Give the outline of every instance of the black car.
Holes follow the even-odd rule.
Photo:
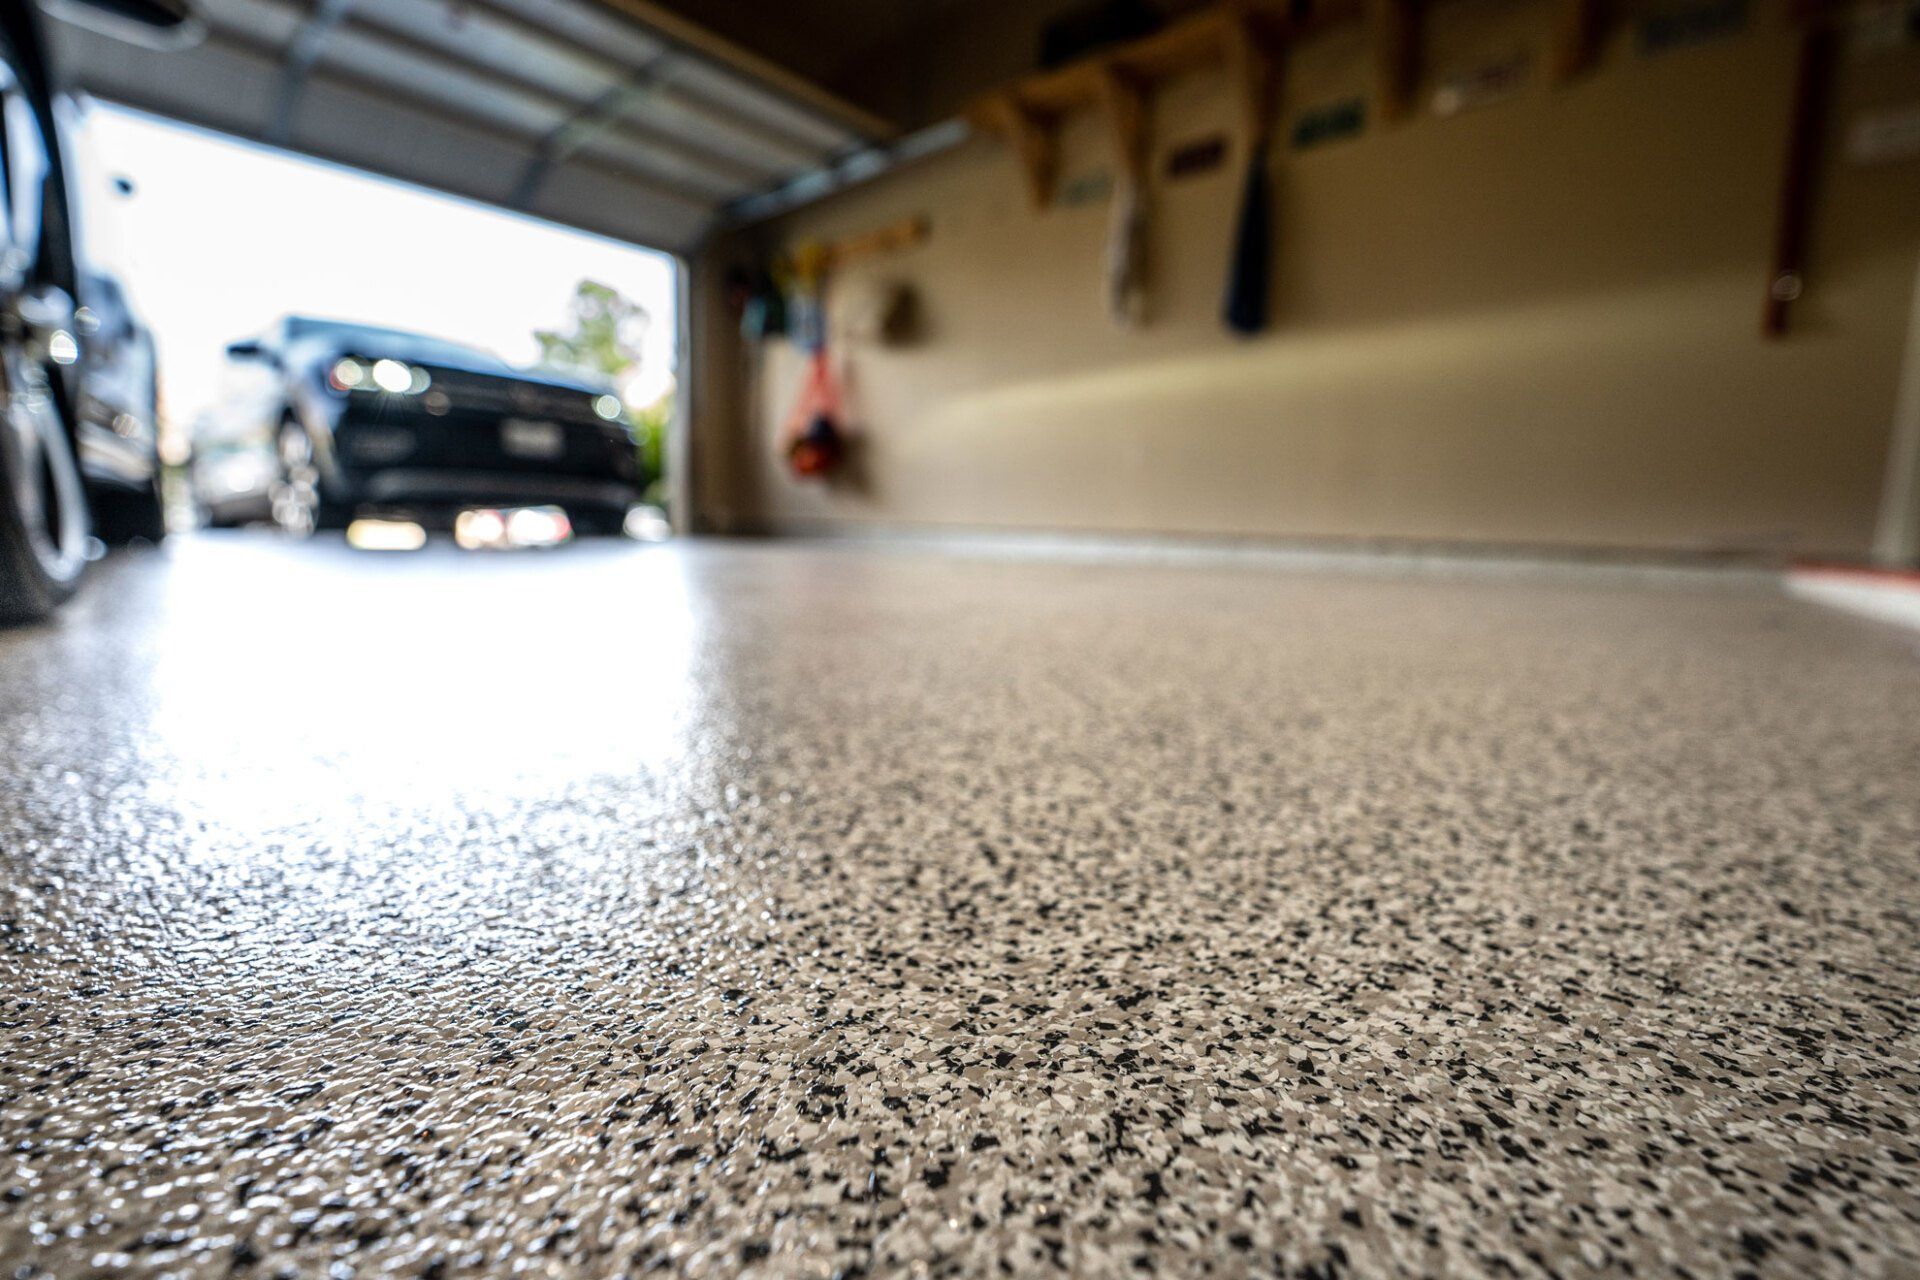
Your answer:
[[[358,514],[393,515],[444,528],[464,509],[559,506],[579,532],[617,532],[641,493],[636,442],[619,396],[603,383],[554,372],[519,370],[485,351],[400,330],[295,315],[278,322],[265,336],[232,344],[227,393],[195,427],[193,485],[198,504],[216,526],[266,518],[295,533],[343,527]]]
[[[114,279],[86,268],[79,245],[76,172],[65,133],[70,104],[60,97],[35,8],[21,0],[0,0],[0,622],[43,618],[77,589],[95,533],[109,542],[164,535],[157,442],[157,399],[152,342]],[[62,0],[64,13],[96,16],[101,24],[126,36],[181,36],[196,22],[184,0]]]
[[[130,303],[118,278],[101,271],[83,271],[74,323],[80,349],[78,406],[80,461],[96,535],[111,545],[142,539],[158,543],[166,533],[159,450],[160,390],[156,344],[151,332]]]

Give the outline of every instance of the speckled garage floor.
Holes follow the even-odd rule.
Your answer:
[[[0,639],[0,1275],[556,1275],[1914,1275],[1920,1243],[1920,652],[1903,635],[1740,586],[1018,562],[798,546],[584,547],[545,557],[371,556],[242,536],[114,562],[59,625]]]

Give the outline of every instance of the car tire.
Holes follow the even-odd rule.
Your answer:
[[[57,317],[71,312],[72,257],[66,208],[50,178],[59,152],[42,96],[31,83],[39,68],[18,41],[33,39],[31,20],[23,27],[11,16],[0,24],[0,101],[10,126],[0,170],[11,203],[21,201],[30,189],[23,172],[36,148],[12,132],[17,116],[39,130],[38,151],[49,167],[39,178],[42,203],[35,242],[16,242],[11,217],[0,236],[0,381],[0,622],[43,619],[75,592],[87,562],[91,522],[78,460],[73,408],[53,359],[51,338],[74,341]]]
[[[587,506],[567,509],[568,519],[575,536],[587,538],[624,536],[627,513],[626,508]]]
[[[0,621],[15,622],[43,619],[75,592],[85,567],[90,534],[89,513],[64,399],[58,392],[53,371],[35,359],[23,339],[0,337]]]
[[[311,435],[297,422],[289,419],[281,424],[276,443],[281,472],[274,484],[271,498],[273,522],[283,531],[296,537],[309,537],[318,532],[343,530],[350,522],[350,510],[325,495]]]

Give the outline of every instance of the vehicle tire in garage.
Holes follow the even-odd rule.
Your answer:
[[[28,621],[47,615],[74,592],[85,566],[90,517],[63,405],[53,387],[51,373],[28,351],[24,339],[0,335],[0,519],[0,621]]]
[[[64,204],[53,185],[55,147],[43,103],[28,89],[35,70],[16,45],[11,22],[0,28],[0,118],[8,127],[4,179],[11,198],[0,211],[0,620],[17,621],[43,618],[74,592],[86,563],[89,517],[75,446],[74,422],[50,357],[59,343],[77,355],[73,336],[60,321],[71,314],[71,292],[58,284],[71,274]]]
[[[620,507],[583,506],[576,508],[567,508],[566,514],[575,535],[581,537],[612,537],[624,534],[628,509]]]

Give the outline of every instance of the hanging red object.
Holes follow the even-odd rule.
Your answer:
[[[787,454],[789,464],[795,475],[802,478],[822,478],[835,472],[844,460],[846,450],[845,437],[840,424],[842,416],[842,397],[828,354],[823,347],[812,354],[805,382],[787,424]]]

